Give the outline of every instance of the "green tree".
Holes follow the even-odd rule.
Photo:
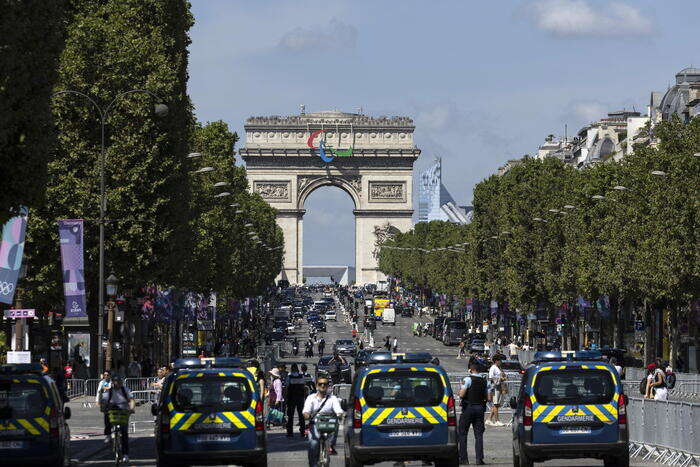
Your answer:
[[[0,227],[22,205],[29,207],[32,217],[36,208],[43,205],[47,174],[47,162],[56,138],[50,104],[50,96],[57,79],[57,61],[63,46],[66,2],[58,0],[48,2],[40,0],[0,0],[0,7],[0,108],[0,163],[3,187],[0,191]]]

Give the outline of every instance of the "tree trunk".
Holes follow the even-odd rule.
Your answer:
[[[643,357],[645,365],[653,361],[655,357],[655,351],[653,339],[655,323],[646,297],[643,302],[644,310],[645,332]]]

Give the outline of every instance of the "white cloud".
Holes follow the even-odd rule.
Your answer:
[[[575,118],[579,119],[586,124],[596,121],[606,116],[608,111],[608,107],[598,102],[588,101],[586,102],[578,102],[573,104],[571,108],[571,113]]]
[[[529,12],[537,27],[556,36],[565,37],[618,37],[650,35],[653,31],[652,21],[641,13],[637,8],[622,2],[592,2],[588,0],[537,0],[529,5]]]
[[[333,18],[326,26],[318,26],[311,28],[304,28],[298,27],[284,34],[278,43],[278,47],[286,51],[295,52],[301,52],[317,50],[326,51],[353,50],[356,46],[358,33],[356,28],[337,19]]]

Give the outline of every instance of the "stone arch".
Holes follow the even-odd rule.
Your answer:
[[[320,177],[310,181],[298,190],[297,203],[297,209],[303,210],[307,198],[317,189],[326,186],[335,186],[346,192],[350,196],[353,201],[355,209],[359,209],[361,201],[361,194],[358,190],[360,183],[359,176],[354,185],[352,181],[335,177]]]

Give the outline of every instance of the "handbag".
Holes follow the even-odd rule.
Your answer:
[[[280,424],[283,422],[284,418],[284,413],[280,410],[274,407],[269,410],[268,415],[268,422],[274,424]]]

